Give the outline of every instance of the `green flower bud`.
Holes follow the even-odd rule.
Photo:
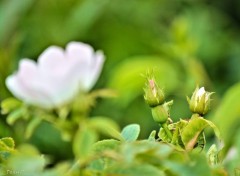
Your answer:
[[[200,89],[197,87],[194,92],[190,100],[188,96],[187,98],[189,105],[190,109],[193,113],[197,113],[201,115],[204,115],[209,111],[210,107],[210,101],[211,101],[210,97],[213,93],[214,92],[209,92],[205,91],[204,87],[201,87]]]
[[[173,104],[173,101],[169,101],[171,102],[167,102],[162,105],[157,105],[159,106],[154,107],[150,110],[152,110],[152,115],[155,122],[162,124],[167,122],[169,117],[170,106]]]
[[[153,107],[163,104],[164,100],[164,94],[163,92],[156,83],[155,79],[153,78],[150,79],[149,78],[146,84],[146,88],[145,86],[144,91],[145,93],[144,98],[147,104],[151,107]]]

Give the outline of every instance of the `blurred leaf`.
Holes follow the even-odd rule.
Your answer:
[[[10,113],[7,117],[7,122],[9,125],[13,125],[17,120],[25,116],[26,114],[26,109],[23,107],[19,107],[21,108],[16,109]]]
[[[83,127],[81,127],[77,132],[75,135],[73,142],[73,150],[74,154],[77,159],[82,160],[84,161],[86,158],[90,156],[90,152],[92,149],[93,144],[97,141],[97,135],[95,131],[89,128]]]
[[[236,130],[239,128],[240,124],[239,118],[240,116],[240,100],[239,102],[240,96],[240,83],[238,83],[230,88],[225,94],[220,105],[216,111],[212,119],[216,125],[217,125],[221,132],[222,138],[223,136],[224,141],[228,143],[234,139],[234,135],[236,134]]]
[[[19,175],[21,176],[30,175],[37,175],[43,170],[44,166],[44,159],[42,155],[41,157],[39,153],[33,146],[27,145],[23,145],[18,148],[18,150],[19,152],[11,156],[7,162],[7,166],[9,170],[15,171],[19,171]]]
[[[138,176],[142,175],[151,176],[165,176],[164,172],[158,169],[158,168],[148,164],[134,164],[130,165],[122,163],[121,164],[114,166],[116,167],[111,167],[109,168],[105,171],[107,176],[115,175],[118,176],[123,176],[121,175],[128,176]]]
[[[86,33],[89,29],[94,23],[101,15],[101,14],[105,9],[105,5],[110,1],[108,0],[102,0],[97,2],[94,0],[85,0],[83,1],[77,1],[79,2],[74,8],[69,15],[69,17],[67,23],[66,22],[65,26],[69,27],[70,30],[67,35],[72,35],[68,38],[73,38],[73,37],[81,35]]]
[[[97,153],[100,153],[106,150],[113,150],[117,148],[121,142],[113,139],[108,139],[100,141],[96,142],[93,146],[93,150]]]
[[[1,113],[3,114],[7,114],[16,109],[17,108],[18,108],[23,104],[18,100],[17,99],[10,97],[12,98],[8,98],[2,101],[1,104]]]
[[[31,119],[32,120],[28,122],[25,133],[25,136],[27,139],[31,137],[33,133],[36,128],[42,121],[43,120],[39,117],[33,117],[35,118]]]
[[[124,127],[121,133],[122,137],[127,141],[129,141],[129,142],[137,140],[138,137],[140,133],[140,126],[137,124],[129,124],[131,125],[126,125],[128,126]]]
[[[106,140],[104,140],[96,142],[93,146],[94,155],[100,158],[95,160],[90,163],[89,168],[91,170],[103,171],[105,167],[106,168],[110,166],[109,165],[113,162],[113,159],[109,157],[111,156],[110,153],[112,151],[116,151],[118,146],[122,143],[121,142],[116,140],[110,139]],[[103,156],[108,152],[109,152],[109,156]]]
[[[179,82],[179,73],[176,66],[172,63],[164,59],[157,56],[135,56],[137,57],[129,58],[125,59],[122,63],[120,63],[114,68],[112,68],[112,72],[109,81],[108,85],[119,92],[119,98],[115,100],[122,105],[126,105],[135,98],[143,93],[143,89],[145,81],[144,77],[142,75],[146,74],[147,71],[154,71],[154,75],[159,85],[167,91],[167,93],[171,92],[178,86]]]
[[[92,127],[95,130],[100,132],[117,139],[122,140],[123,140],[123,138],[120,133],[119,131],[120,131],[118,124],[112,120],[108,118],[104,117],[92,117],[88,122],[88,126],[89,124],[91,128]]]
[[[19,21],[18,21],[21,16],[29,9],[35,0],[31,0],[17,1],[11,0],[9,1],[3,1],[1,2],[0,11],[0,26],[5,26],[0,28],[0,45],[4,42],[6,41],[7,37],[9,37],[11,33],[14,29]]]
[[[170,155],[169,154],[173,151],[173,148],[167,144],[155,142],[144,140],[140,141],[137,141],[125,143],[122,144],[120,148],[121,154],[124,158],[125,162],[131,163],[134,162],[135,159],[137,159],[141,160],[141,155],[144,159],[143,160],[150,163],[154,158],[157,158],[159,164],[161,160],[163,160]],[[143,157],[146,156],[145,158]]]
[[[167,168],[170,168],[171,172],[175,173],[172,175],[181,176],[202,176],[200,175],[208,176],[212,176],[210,168],[207,162],[206,157],[202,154],[197,153],[193,153],[191,154],[190,155],[190,160],[183,161],[183,160],[179,162],[174,162],[168,161],[166,160],[164,164],[165,164]]]

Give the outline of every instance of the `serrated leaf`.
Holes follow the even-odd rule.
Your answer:
[[[93,144],[97,141],[97,135],[95,131],[86,127],[82,127],[80,128],[79,128],[74,138],[73,143],[73,151],[76,158],[82,160],[86,159],[89,155],[90,156]]]
[[[12,149],[14,149],[15,145],[15,144],[14,140],[10,137],[6,137],[1,139],[0,140],[1,141],[7,146]]]
[[[121,133],[121,134],[124,139],[124,140],[129,141],[133,141],[137,140],[138,137],[140,132],[140,126],[137,124],[131,124],[129,125],[128,125],[125,127],[123,129]]]
[[[116,122],[108,118],[104,117],[93,117],[88,121],[88,125],[92,127],[91,128],[95,129],[95,130],[104,134],[120,140],[124,140],[119,131],[121,131],[118,129],[120,129]]]
[[[206,127],[212,127],[214,131],[218,138],[220,134],[216,126],[211,122],[201,117],[195,117],[197,118],[192,118],[188,123],[183,129],[181,133],[182,140],[187,151],[193,149],[194,145],[197,143],[199,135],[201,134]]]

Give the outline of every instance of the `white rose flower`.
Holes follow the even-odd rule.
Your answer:
[[[81,91],[87,92],[94,86],[101,72],[104,61],[104,54],[100,51],[94,52],[93,48],[89,45],[79,42],[70,42],[66,47],[65,52],[62,48],[55,46],[51,46],[44,51],[39,57],[37,62],[29,59],[22,59],[19,64],[19,68],[17,72],[9,76],[6,80],[6,84],[8,88],[12,93],[15,96],[28,104],[34,105],[49,109],[51,108],[58,107],[70,101]]]

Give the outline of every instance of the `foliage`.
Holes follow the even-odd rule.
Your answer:
[[[156,0],[141,1],[137,0],[129,0],[125,2],[121,0],[63,0],[59,1],[55,0],[42,1],[32,0],[17,1],[11,0],[1,0],[0,5],[0,94],[1,107],[0,132],[2,150],[0,154],[1,168],[0,175],[41,175],[45,176],[70,175],[182,175],[202,175],[202,170],[206,171],[205,175],[238,175],[240,167],[240,156],[239,89],[240,72],[239,65],[239,41],[240,37],[239,12],[240,5],[238,1],[178,0],[180,1]],[[70,41],[81,41],[92,45],[94,50],[102,49],[106,57],[106,61],[102,73],[92,91],[87,92],[75,96],[73,101],[61,107],[48,110],[33,106],[12,97],[6,86],[6,78],[16,70],[19,60],[23,58],[30,58],[37,59],[41,52],[51,45],[55,45],[63,47]],[[162,105],[154,110],[150,109],[146,106],[142,94],[146,76],[142,75],[148,70],[153,70],[155,80],[164,93],[165,100],[174,100],[174,104],[167,106]],[[191,114],[186,101],[186,97],[198,84],[215,92],[212,97],[211,106],[207,106],[207,110],[212,109],[203,118],[196,114]],[[155,112],[155,118],[161,113],[164,117],[160,124],[154,122],[151,117]],[[199,110],[195,105],[191,109]]]

